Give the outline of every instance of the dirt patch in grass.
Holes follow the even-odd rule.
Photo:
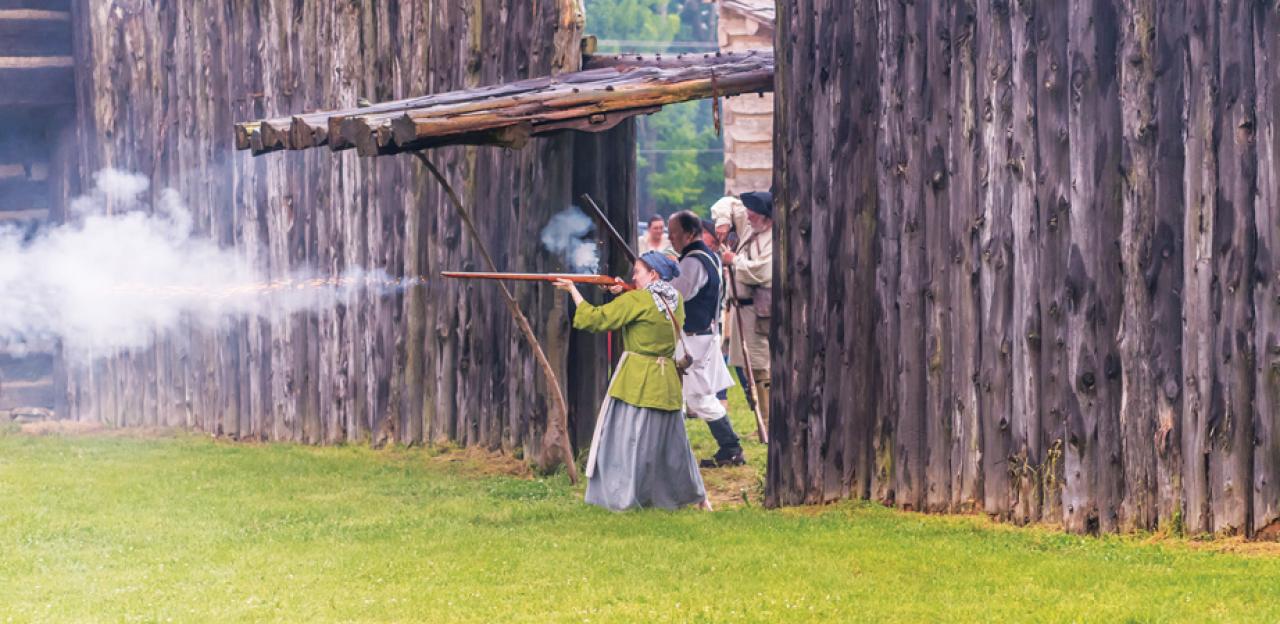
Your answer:
[[[427,462],[434,465],[447,467],[452,470],[471,476],[502,476],[531,479],[535,476],[532,468],[526,461],[511,454],[474,447],[437,446],[432,448],[427,456]]]
[[[1200,539],[1169,539],[1163,543],[1174,544],[1196,550],[1242,555],[1280,558],[1280,542],[1274,541],[1251,540],[1238,536],[1232,537],[1219,537]],[[1160,543],[1161,539],[1154,542]]]
[[[716,508],[729,507],[738,507],[746,505],[763,505],[763,484],[760,472],[753,466],[748,464],[742,466],[707,469],[702,469],[701,472],[709,497]]]
[[[97,422],[65,420],[49,420],[22,424],[18,430],[22,434],[39,436],[50,435],[115,437],[152,439],[159,438],[170,438],[182,435],[183,431],[173,428],[159,427],[111,428]]]

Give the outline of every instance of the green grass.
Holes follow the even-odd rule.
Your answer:
[[[1203,552],[1178,544],[1147,544],[1135,539],[1074,537],[1045,530],[993,527],[983,520],[903,514],[871,504],[850,503],[816,509],[772,511],[753,505],[708,514],[695,511],[614,514],[585,505],[563,477],[535,480],[479,475],[417,450],[238,445],[189,436],[166,439],[0,435],[0,621],[426,621],[431,622],[1042,621],[1280,621],[1280,558]],[[690,422],[694,437],[705,435],[705,425]]]

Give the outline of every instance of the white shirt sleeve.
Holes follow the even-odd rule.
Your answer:
[[[712,218],[717,227],[728,225],[738,230],[740,239],[745,239],[749,234],[749,228],[746,224],[746,207],[738,198],[727,196],[716,201],[710,209]]]
[[[684,259],[680,261],[680,275],[670,281],[671,285],[681,294],[682,298],[686,301],[693,297],[709,280],[703,267],[702,262],[691,254]]]

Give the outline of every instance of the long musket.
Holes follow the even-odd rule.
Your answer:
[[[594,213],[598,224],[609,233],[612,239],[625,254],[633,265],[638,261],[638,256],[609,220],[605,213],[589,194],[585,193],[581,195],[581,199]],[[608,358],[610,365],[610,379],[613,374],[613,332],[608,332],[607,337],[607,344]]]
[[[752,392],[756,392],[758,388],[748,354],[740,302],[737,289],[736,280],[732,274],[732,268],[727,266],[724,269],[724,278],[729,281],[731,293],[733,300],[730,304],[734,312],[736,319],[737,338],[743,355],[747,380],[751,387]],[[760,397],[757,395],[751,403],[751,407],[757,423],[757,434],[761,443],[768,445],[768,438],[764,421],[759,406]]]
[[[625,253],[633,264],[638,261],[638,256],[634,250],[632,250],[628,244],[608,219],[603,211],[589,195],[584,193],[581,198],[594,212],[598,221],[604,226],[616,243]]]
[[[511,273],[481,272],[441,272],[442,277],[464,279],[478,279],[516,281],[532,281],[553,282],[561,279],[581,284],[590,284],[604,286],[612,286],[621,285],[626,291],[634,288],[618,278],[602,275],[572,274]]]

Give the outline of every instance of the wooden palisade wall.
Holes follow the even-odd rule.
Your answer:
[[[62,207],[58,182],[65,176],[61,168],[75,136],[69,130],[75,105],[69,0],[0,0],[0,230],[17,230],[24,239],[34,237],[52,222],[61,219]],[[57,345],[53,340],[10,341],[0,337],[0,412],[24,408],[52,409],[58,406],[54,367]]]
[[[1275,532],[1280,525],[1280,76],[1280,6],[1275,0],[1018,2],[998,0],[789,0],[779,3],[776,163],[779,198],[774,396],[767,498],[776,505],[868,496],[918,511],[979,511],[1017,522],[1046,521],[1077,531],[1180,528],[1193,532]]]
[[[394,275],[435,275],[442,269],[483,269],[478,253],[439,185],[409,156],[361,159],[351,151],[335,154],[323,149],[253,157],[232,151],[232,123],[266,116],[354,105],[359,97],[380,101],[577,69],[578,36],[565,0],[443,0],[435,2],[138,2],[90,3],[76,15],[80,149],[79,170],[86,173],[108,166],[143,173],[158,187],[175,187],[189,203],[202,232],[264,264],[274,277],[307,266],[331,275],[352,267],[382,268]],[[360,294],[346,305],[319,313],[245,319],[231,332],[173,337],[147,350],[70,371],[67,392],[72,415],[122,425],[179,425],[234,437],[323,443],[369,439],[375,443],[450,440],[463,444],[537,452],[547,412],[545,382],[493,284],[429,279],[425,287],[394,296]],[[540,245],[537,234],[551,215],[567,207],[584,184],[573,181],[575,151],[591,152],[592,165],[613,176],[629,176],[635,155],[606,149],[612,141],[629,141],[630,123],[605,134],[579,138],[569,134],[536,141],[520,152],[489,148],[447,148],[429,153],[472,208],[501,268],[537,271],[563,269]],[[563,368],[568,360],[567,301],[550,288],[530,285],[514,289],[535,327],[540,328],[553,361]],[[621,224],[633,223],[634,205],[621,193],[607,197]],[[600,393],[578,392],[574,412],[593,416]],[[594,358],[600,345],[587,339],[574,347]]]

